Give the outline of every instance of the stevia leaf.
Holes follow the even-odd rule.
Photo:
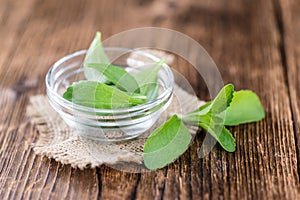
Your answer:
[[[195,126],[199,126],[199,124],[204,123],[205,123],[209,124],[211,120],[212,115],[211,112],[205,113],[206,114],[201,114],[200,111],[199,112],[195,112],[189,113],[186,114],[181,116],[181,119],[185,122],[189,124],[191,124]]]
[[[226,111],[225,124],[229,126],[258,121],[264,118],[265,117],[265,113],[262,105],[260,101],[258,96],[253,92],[248,90],[243,90],[236,92],[233,94],[233,98],[231,103],[229,107]]]
[[[213,126],[212,123],[208,124],[204,123],[200,123],[199,126],[210,133],[219,143],[226,151],[230,152],[234,152],[235,150],[235,140],[230,131],[223,126],[219,126],[215,124]]]
[[[201,106],[199,108],[197,111],[199,114],[203,115],[209,112],[211,107],[212,102],[210,102],[212,101],[208,102]]]
[[[211,117],[218,114],[218,115],[223,117],[223,121],[225,121],[225,112],[224,112],[229,106],[232,100],[234,91],[234,86],[231,84],[227,84],[229,85],[224,86],[218,94],[213,101],[207,103],[201,106],[196,110],[192,112],[186,114],[182,117],[185,122],[190,123],[196,125],[198,125],[203,122],[208,123],[209,123]]]
[[[158,97],[159,87],[158,78],[156,78],[154,83],[150,84],[150,88],[152,88],[147,92],[149,93],[145,94],[147,97],[147,101],[150,101],[156,99]]]
[[[229,131],[224,127],[224,113],[214,114],[210,112],[207,113],[203,115],[198,115],[194,113],[187,115],[184,116],[183,120],[188,123],[191,124],[198,126],[204,129],[205,130],[216,139],[225,150],[231,152],[235,151],[235,141],[233,137]]]
[[[134,77],[125,70],[123,68],[109,64],[110,65],[99,63],[91,63],[87,64],[87,67],[97,70],[99,73],[103,74],[108,81],[114,84],[119,88],[128,92],[131,93],[135,92],[138,93],[140,92],[139,86],[137,82]]]
[[[162,66],[166,61],[165,59],[162,59],[153,66],[148,68],[133,75],[139,86],[140,90],[140,94],[146,95],[148,97],[148,101],[151,100],[155,99],[157,97],[159,85],[157,76],[158,74],[158,72]]]
[[[207,103],[195,111],[186,114],[182,116],[183,121],[187,123],[195,125],[201,127],[210,133],[221,145],[226,151],[233,152],[235,149],[235,141],[231,134],[224,126],[226,110],[229,107],[233,97],[234,89],[233,84],[229,84],[224,86],[213,101]]]
[[[210,106],[210,111],[213,113],[220,113],[226,110],[227,106],[228,108],[232,100],[234,91],[234,87],[233,84],[228,84],[224,86],[212,102]]]
[[[84,73],[87,79],[88,80],[93,81],[104,82],[107,80],[106,79],[101,72],[93,68],[89,68],[87,65],[91,63],[100,63],[105,65],[106,64],[110,64],[109,60],[106,54],[102,45],[101,38],[101,33],[99,32],[97,32],[95,37],[89,47],[85,57],[83,65],[84,67]]]
[[[146,102],[146,96],[136,95],[130,95],[116,88],[102,83],[91,81],[82,81],[75,83],[67,88],[66,92],[65,92],[62,97],[76,104],[93,108],[115,109],[116,108],[127,108],[135,105],[142,104]]]
[[[162,125],[154,131],[146,141],[144,148],[144,162],[145,166],[149,169],[156,169],[161,168],[172,162],[182,154],[188,147],[191,141],[192,137],[187,128],[183,123],[181,119],[179,119],[177,115],[174,115]]]

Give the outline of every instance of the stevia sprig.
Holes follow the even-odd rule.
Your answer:
[[[126,108],[145,103],[148,97],[142,95],[136,94],[127,93],[116,88],[105,84],[93,81],[80,81],[75,83],[68,87],[66,91],[63,95],[64,98],[76,104],[88,107],[94,108],[115,109],[122,108]]]
[[[153,132],[147,140],[144,147],[144,163],[147,168],[152,169],[162,168],[174,160],[171,158],[176,158],[182,154],[186,150],[191,139],[188,134],[191,136],[183,124],[189,124],[201,127],[214,137],[225,150],[229,152],[235,152],[235,139],[225,125],[229,126],[258,121],[265,117],[265,113],[262,105],[258,97],[253,91],[245,90],[234,92],[234,88],[232,84],[228,84],[222,89],[214,100],[203,105],[194,111],[183,115],[175,115],[170,119],[174,118],[178,120],[175,121],[169,120]],[[164,134],[171,130],[174,134]],[[156,140],[152,140],[153,136]],[[170,146],[174,147],[172,150]],[[158,143],[155,141],[161,141]],[[158,144],[152,144],[155,142]],[[169,151],[163,151],[167,149]]]

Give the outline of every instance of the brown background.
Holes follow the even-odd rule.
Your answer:
[[[0,190],[0,199],[47,199],[161,199],[189,199],[299,199],[300,139],[300,69],[300,0],[225,0],[181,1],[153,0],[145,1],[137,0],[129,1],[105,0],[101,1],[71,0],[0,0]],[[216,62],[225,83],[234,83],[237,89],[252,89],[259,95],[266,110],[266,119],[260,122],[230,128],[237,141],[237,149],[235,153],[227,153],[217,145],[209,155],[203,159],[198,158],[197,152],[205,133],[201,132],[187,152],[172,164],[165,168],[151,173],[137,174],[125,173],[106,167],[81,171],[35,155],[29,145],[36,140],[38,133],[30,123],[25,114],[25,109],[31,95],[45,93],[44,77],[51,64],[61,57],[77,50],[86,48],[97,30],[101,30],[104,39],[118,32],[132,28],[145,26],[167,27],[185,33],[202,44]],[[208,100],[209,95],[200,79],[196,79],[185,61],[178,59],[173,67],[179,70],[189,78],[199,98]]]

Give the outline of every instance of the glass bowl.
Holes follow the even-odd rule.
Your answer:
[[[77,134],[94,140],[107,141],[112,142],[126,140],[137,137],[149,129],[157,120],[162,112],[167,108],[171,101],[174,87],[174,79],[172,71],[167,64],[164,63],[158,74],[159,86],[160,84],[159,94],[157,98],[144,104],[128,108],[116,109],[104,109],[92,108],[78,105],[64,99],[62,96],[68,86],[77,81],[85,79],[83,68],[83,61],[87,50],[82,50],[66,56],[57,61],[49,70],[46,76],[46,86],[48,99],[51,105],[59,114],[62,118]],[[140,50],[133,50],[121,48],[110,47],[104,49],[113,64],[120,66],[131,73],[135,73],[154,63],[161,60],[153,55]]]

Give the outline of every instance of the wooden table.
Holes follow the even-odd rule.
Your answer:
[[[300,0],[248,0],[180,1],[138,0],[128,1],[106,0],[101,1],[91,0],[0,0],[0,105],[1,109],[0,122],[0,199],[160,199],[299,199],[300,145],[300,5]],[[234,83],[237,89],[252,89],[259,95],[266,110],[266,119],[260,122],[230,128],[236,140],[237,148],[235,153],[226,153],[218,144],[207,157],[199,159],[197,153],[205,132],[200,132],[188,151],[176,161],[163,169],[149,173],[137,174],[126,173],[103,166],[96,169],[87,169],[82,171],[36,155],[31,148],[31,144],[35,142],[38,135],[25,113],[31,95],[45,93],[45,74],[52,63],[63,56],[77,50],[86,48],[97,30],[102,31],[104,39],[116,33],[132,28],[147,26],[167,27],[189,35],[203,45],[215,61],[221,73],[225,83]],[[179,59],[175,65],[191,82],[200,99],[208,100],[209,96],[201,80],[193,79],[186,62]]]

